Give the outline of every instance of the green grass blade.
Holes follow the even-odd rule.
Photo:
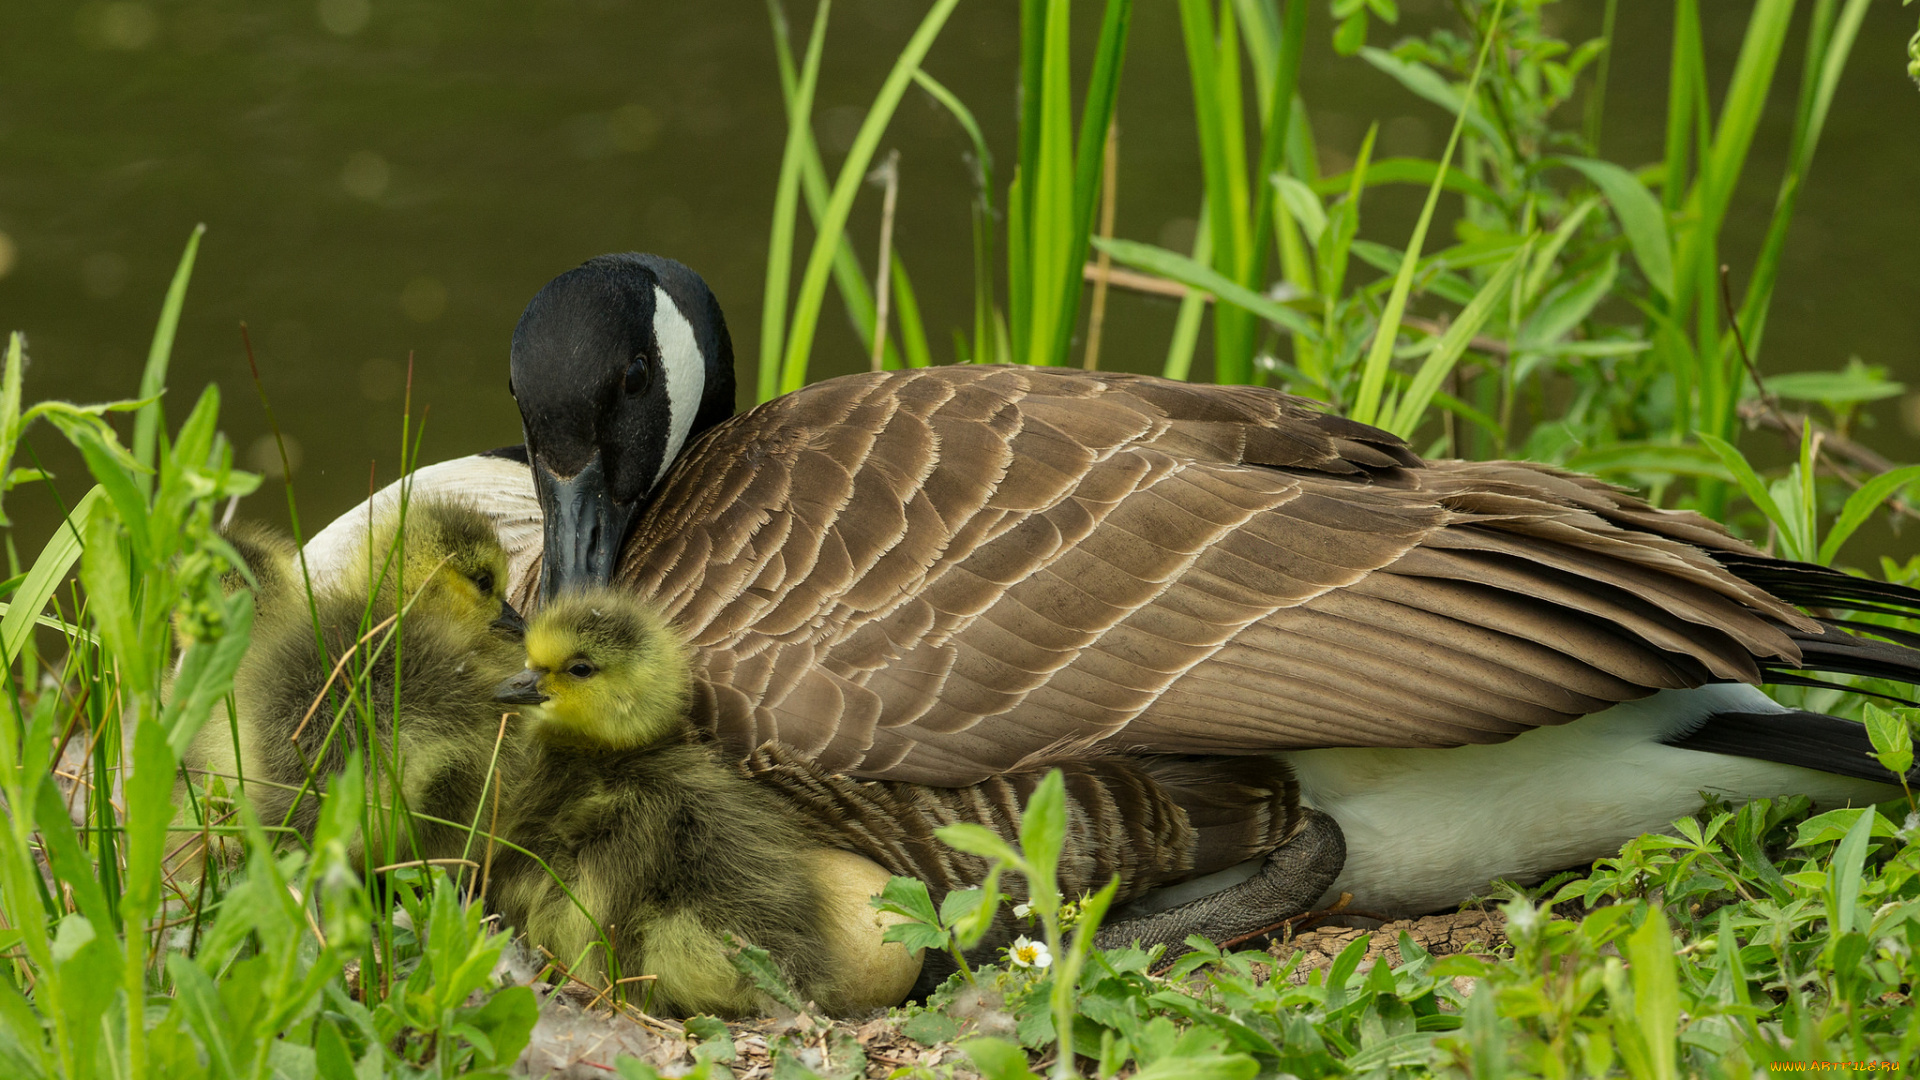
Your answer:
[[[788,132],[777,182],[767,262],[755,400],[765,402],[777,392],[796,224],[802,168],[810,138],[811,112],[831,0],[819,0],[803,66],[788,105]],[[780,55],[791,57],[786,20],[778,0],[767,0]]]
[[[809,358],[834,254],[843,237],[844,226],[875,149],[915,69],[923,59],[958,0],[937,0],[897,59],[859,131],[840,172],[818,230],[796,301],[782,368],[780,390],[787,393],[804,385]]]
[[[1678,212],[1686,192],[1693,132],[1695,97],[1693,88],[1704,81],[1704,58],[1697,0],[1679,0],[1676,4],[1669,69],[1668,106],[1665,139],[1663,202],[1669,212]]]
[[[1352,418],[1363,423],[1370,423],[1377,417],[1395,342],[1425,238],[1436,208],[1445,170],[1450,166],[1468,115],[1467,105],[1475,100],[1491,47],[1499,32],[1505,0],[1496,0],[1476,62],[1440,164],[1440,173],[1435,177],[1407,248],[1362,370],[1361,382],[1350,411]]]
[[[168,289],[152,341],[140,384],[139,398],[149,401],[136,412],[132,451],[136,459],[142,467],[151,468],[154,462],[158,435],[164,419],[164,412],[159,397],[164,390],[171,352],[200,240],[207,227],[199,223],[193,229]],[[148,473],[137,473],[135,479],[142,493],[150,492],[152,481]]]
[[[1234,211],[1223,134],[1226,124],[1218,94],[1219,77],[1216,68],[1214,23],[1206,0],[1180,0],[1179,10],[1193,96],[1206,202],[1211,209],[1208,223],[1212,234],[1213,266],[1236,266],[1239,258],[1233,222]]]
[[[1163,364],[1162,374],[1165,378],[1184,380],[1189,379],[1193,359],[1206,306],[1205,295],[1198,291],[1190,291],[1181,301],[1167,355]],[[1205,266],[1210,262],[1212,240],[1208,206],[1203,200],[1198,217],[1194,245],[1191,258],[1196,265]]]
[[[1156,246],[1134,241],[1095,237],[1093,243],[1118,261],[1173,280],[1190,288],[1213,294],[1218,299],[1282,326],[1290,332],[1317,341],[1319,330],[1308,316],[1245,287],[1196,260]]]
[[[1532,246],[1529,240],[1492,275],[1443,335],[1438,345],[1428,354],[1403,395],[1386,429],[1403,438],[1410,438],[1419,425],[1433,396],[1486,320],[1505,297],[1507,291],[1528,260]]]
[[[24,336],[16,331],[9,334],[3,371],[0,375],[0,472],[10,472],[17,443],[24,426],[21,414],[21,402],[24,365]],[[0,475],[0,498],[11,484],[7,477]],[[0,511],[0,528],[12,524]]]
[[[1554,263],[1586,219],[1599,206],[1599,199],[1591,197],[1577,204],[1566,212],[1560,223],[1548,237],[1536,257],[1532,272],[1527,275],[1520,290],[1523,307],[1541,294]]]
[[[6,615],[0,618],[0,647],[6,663],[10,664],[23,648],[35,619],[43,610],[82,552],[81,532],[105,497],[104,488],[95,486],[76,504],[64,523],[49,540],[12,597]]]
[[[834,255],[832,270],[834,285],[863,352],[870,353],[877,316],[872,289],[848,238],[844,234]],[[812,221],[817,230],[829,201],[829,189],[824,165],[810,130],[802,132],[804,145],[800,186]],[[798,75],[791,55],[780,38],[776,37],[776,50],[785,101],[790,105],[798,88]],[[889,340],[885,345],[885,363],[891,367],[898,367],[898,354]]]
[[[1697,290],[1702,312],[1714,310],[1711,285],[1717,265],[1712,257],[1726,210],[1743,168],[1767,98],[1792,15],[1794,0],[1758,0],[1752,13],[1711,144],[1701,163],[1700,174],[1687,203],[1697,222],[1683,240],[1676,268],[1676,312],[1686,311]],[[1709,339],[1700,339],[1704,360],[1714,360],[1705,350]]]
[[[1082,111],[1076,155],[1073,189],[1073,218],[1067,238],[1067,251],[1058,269],[1061,291],[1056,302],[1059,310],[1048,363],[1064,363],[1077,322],[1078,307],[1103,170],[1105,138],[1114,114],[1130,23],[1132,0],[1108,0]]]
[[[1026,219],[1030,292],[1026,341],[1018,341],[1018,363],[1045,364],[1056,362],[1050,354],[1057,325],[1071,317],[1062,310],[1064,285],[1062,271],[1071,246],[1073,203],[1073,153],[1071,111],[1069,4],[1066,0],[1047,0],[1041,84],[1043,98],[1039,112],[1040,129],[1035,166],[1027,176],[1029,215]]]
[[[1274,230],[1276,189],[1274,180],[1279,174],[1289,136],[1292,114],[1291,104],[1296,93],[1306,27],[1306,3],[1289,3],[1284,25],[1274,32],[1278,32],[1277,57],[1271,86],[1263,104],[1264,114],[1259,161],[1255,174],[1254,220],[1248,257],[1237,280],[1251,288],[1258,290],[1265,280],[1267,263],[1267,235]]]
[[[897,250],[892,253],[891,268],[892,295],[898,320],[902,351],[907,366],[915,368],[932,366],[932,359],[917,298],[904,264]]]
[[[958,97],[923,70],[916,70],[915,81],[954,116],[973,144],[977,193],[972,212],[974,259],[974,316],[973,335],[969,348],[975,362],[985,362],[991,353],[994,315],[992,250],[994,225],[993,196],[993,159],[981,129],[972,113]]]
[[[1045,32],[1049,0],[1021,0],[1020,114],[1018,151],[1007,200],[1008,230],[1008,329],[1010,340],[1023,350],[1030,335],[1034,306],[1033,251],[1034,186],[1041,150],[1045,63]]]
[[[1733,445],[1710,433],[1701,432],[1697,435],[1707,447],[1729,470],[1740,488],[1770,522],[1783,529],[1792,528],[1766,485],[1739,451]]]
[[[1497,124],[1490,120],[1471,93],[1464,96],[1431,67],[1401,59],[1390,52],[1374,47],[1365,47],[1360,52],[1360,57],[1374,67],[1398,81],[1405,89],[1457,117],[1465,110],[1466,122],[1486,144],[1511,157],[1511,151]]]
[[[1760,356],[1773,291],[1798,196],[1807,176],[1842,72],[1846,66],[1868,7],[1868,0],[1849,0],[1829,34],[1809,32],[1809,48],[1803,80],[1803,91],[1787,166],[1765,238],[1751,275],[1740,311],[1739,321],[1750,358]],[[1830,0],[1816,8],[1816,26],[1831,7]]]
[[[992,156],[982,130],[970,109],[949,89],[924,70],[916,69],[913,76],[916,83],[954,116],[972,143],[979,171],[978,180],[990,201],[992,188]]]
[[[1612,208],[1643,275],[1661,297],[1670,301],[1674,290],[1672,243],[1667,226],[1665,212],[1658,200],[1631,172],[1613,163],[1589,158],[1568,157],[1557,159],[1559,163],[1579,171],[1602,192]]]
[[[1892,470],[1875,477],[1850,495],[1820,548],[1818,561],[1823,564],[1831,564],[1846,540],[1888,499],[1905,486],[1920,480],[1920,464]]]
[[[1430,185],[1439,171],[1438,163],[1425,159],[1399,157],[1371,162],[1362,177],[1362,184],[1366,187],[1392,183]],[[1489,185],[1454,166],[1444,172],[1443,186],[1445,190],[1492,205],[1500,205],[1504,199]],[[1332,196],[1347,192],[1351,186],[1353,177],[1350,171],[1324,177],[1310,185],[1311,190],[1322,196]]]

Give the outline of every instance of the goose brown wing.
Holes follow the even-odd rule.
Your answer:
[[[1518,463],[1423,463],[1394,438],[1266,390],[1026,368],[953,367],[833,379],[763,405],[716,428],[685,454],[630,543],[620,577],[661,603],[697,646],[706,670],[696,711],[742,753],[774,740],[849,775],[953,786],[1075,751],[1231,754],[1317,746],[1437,746],[1496,741],[1667,687],[1759,677],[1759,661],[1799,658],[1788,632],[1819,629],[1795,610],[1723,569],[1708,552],[1750,552],[1698,516],[1661,512],[1594,480]]]

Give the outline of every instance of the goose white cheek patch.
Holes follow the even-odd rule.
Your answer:
[[[699,349],[692,326],[668,294],[656,284],[654,332],[666,378],[670,415],[670,428],[661,463],[651,484],[658,486],[684,446],[704,393],[705,360]]]

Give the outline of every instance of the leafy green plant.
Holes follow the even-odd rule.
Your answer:
[[[1,472],[21,482],[46,478],[11,467],[11,455],[32,422],[44,418],[78,449],[95,484],[13,587],[1,626],[9,681],[0,742],[0,791],[9,809],[0,840],[0,906],[6,913],[7,976],[0,979],[0,1057],[28,1076],[349,1076],[417,1068],[501,1074],[525,1044],[535,1014],[532,993],[523,986],[488,995],[504,935],[481,933],[478,913],[446,879],[424,880],[428,901],[395,880],[371,889],[364,856],[347,856],[387,800],[368,797],[381,774],[354,761],[329,787],[311,843],[281,852],[274,841],[287,831],[226,800],[223,781],[181,778],[182,752],[229,696],[253,623],[252,593],[224,589],[221,576],[244,564],[213,528],[217,506],[256,487],[258,478],[231,468],[231,449],[216,430],[220,394],[210,386],[170,438],[162,409],[165,370],[200,235],[196,230],[168,293],[138,401],[86,407],[54,402],[21,408],[24,347],[18,334],[10,341],[0,396]],[[413,929],[396,935],[385,909],[396,894],[407,903]],[[201,853],[224,837],[242,841],[237,864]],[[134,447],[124,447],[107,418],[134,411]],[[34,626],[57,631],[63,651],[42,657]],[[81,771],[70,796],[54,773]],[[77,563],[79,578],[62,604],[63,580]]]

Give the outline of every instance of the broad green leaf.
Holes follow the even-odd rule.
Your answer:
[[[1839,371],[1805,371],[1766,376],[1766,389],[1778,397],[1834,405],[1880,400],[1899,396],[1907,390],[1904,384],[1887,378],[1885,368],[1863,364],[1858,357],[1852,357],[1846,368]]]
[[[925,950],[941,951],[947,949],[951,935],[937,926],[921,922],[896,922],[885,927],[882,937],[884,943],[900,943],[910,952]]]
[[[55,882],[63,883],[71,890],[80,915],[92,926],[112,929],[114,924],[109,899],[97,875],[97,867],[74,827],[67,806],[58,785],[46,782],[37,788],[35,820],[41,832],[41,852]]]
[[[1009,843],[997,834],[980,825],[969,823],[955,823],[935,830],[935,837],[956,850],[998,862],[1010,866],[1022,866],[1025,862]]]
[[[77,1076],[102,1075],[94,1070],[95,1058],[107,1040],[101,1038],[108,1011],[120,989],[121,949],[109,923],[105,932],[99,932],[82,916],[70,915],[62,920],[56,932],[54,952],[58,965],[57,980],[49,977],[51,995],[43,988],[36,993],[50,1013],[57,1013],[69,1035]]]
[[[0,979],[0,1066],[9,1067],[11,1074],[36,1080],[49,1075],[55,1067],[47,1046],[47,1036],[42,1018],[13,985],[10,980]]]
[[[1915,712],[1910,709],[1892,712],[1868,702],[1864,708],[1865,725],[1877,759],[1895,776],[1903,776],[1913,767],[1914,757],[1911,726],[1908,717]]]
[[[1617,271],[1617,257],[1610,255],[1605,261],[1575,279],[1566,282],[1549,292],[1523,327],[1516,345],[1516,350],[1552,352],[1561,341],[1590,316],[1595,307],[1611,293]]]
[[[1674,944],[1666,919],[1658,907],[1651,908],[1643,925],[1626,938],[1626,948],[1633,990],[1633,1014],[1644,1039],[1652,1077],[1656,1080],[1678,1080],[1676,1054],[1680,1008]]]
[[[959,1043],[959,1049],[966,1053],[986,1080],[1040,1080],[1029,1068],[1026,1051],[1014,1043],[999,1038],[978,1038]]]
[[[213,708],[231,692],[235,675],[249,645],[254,613],[252,592],[240,590],[225,598],[222,608],[225,631],[216,640],[191,642],[181,656],[169,700],[162,714],[162,722],[175,756],[183,756],[192,740],[211,715]]]
[[[1185,1056],[1160,1060],[1133,1074],[1134,1080],[1250,1080],[1260,1073],[1259,1063],[1252,1057],[1242,1054],[1225,1055]],[[1430,1039],[1422,1038],[1420,1042],[1427,1043]]]
[[[1872,818],[1871,829],[1875,837],[1888,838],[1897,835],[1894,826],[1870,808],[1848,807],[1825,812],[1809,818],[1797,826],[1793,847],[1800,848],[1840,840],[1854,828],[1862,817]]]
[[[1908,485],[1920,480],[1920,466],[1906,466],[1874,477],[1850,495],[1819,549],[1818,562],[1830,565],[1844,542],[1886,501]]]
[[[950,927],[973,915],[986,899],[988,895],[984,889],[975,887],[950,890],[942,899],[940,906],[938,925]]]
[[[1832,887],[1829,921],[1837,934],[1844,935],[1854,930],[1865,862],[1875,824],[1879,817],[1878,811],[1868,806],[1848,831],[1835,850],[1830,864]]]
[[[877,909],[895,912],[928,924],[934,924],[939,921],[925,884],[920,879],[901,876],[892,876],[878,896],[869,898],[870,905]]]
[[[139,723],[134,734],[133,772],[126,782],[126,841],[127,859],[123,916],[136,925],[144,924],[159,904],[161,863],[167,845],[168,827],[174,815],[172,799],[177,759],[160,724],[150,720]]]
[[[165,964],[174,984],[174,1007],[184,1013],[189,1025],[199,1037],[203,1047],[211,1059],[215,1076],[238,1076],[237,1058],[245,1049],[232,1046],[228,1037],[233,1028],[215,985],[206,973],[183,953],[170,953]]]
[[[1601,191],[1612,208],[1643,275],[1661,296],[1671,298],[1674,287],[1672,248],[1664,209],[1644,184],[1628,170],[1610,162],[1585,157],[1563,157],[1558,162],[1579,171]]]
[[[118,451],[111,430],[90,417],[80,420],[56,414],[48,417],[81,452],[91,472],[105,491],[126,527],[137,559],[142,566],[151,560],[152,550],[148,526],[149,511],[144,486],[137,482],[140,478],[124,464],[124,451]]]
[[[726,935],[726,941],[735,947],[728,950],[728,958],[733,967],[750,979],[759,990],[796,1013],[804,1006],[772,961],[768,952],[763,948],[733,939],[731,935]]]
[[[481,1055],[481,1063],[501,1067],[512,1066],[526,1047],[539,1017],[539,1002],[531,988],[526,986],[507,986],[492,993],[478,1009],[462,1010],[462,1029],[485,1033],[484,1051]],[[482,1047],[481,1040],[473,1039],[477,1049]]]
[[[1328,222],[1327,214],[1317,194],[1306,184],[1283,173],[1277,173],[1271,178],[1280,199],[1299,224],[1309,243],[1317,247]]]
[[[1023,854],[1028,864],[1027,874],[1032,888],[1032,902],[1037,906],[1045,904],[1043,911],[1051,911],[1057,903],[1057,868],[1066,837],[1068,816],[1063,774],[1057,769],[1048,772],[1028,798],[1022,812],[1019,832]]]

